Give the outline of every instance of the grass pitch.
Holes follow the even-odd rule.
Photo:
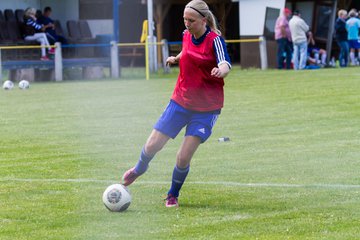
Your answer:
[[[176,71],[170,75],[156,77],[149,81],[132,79],[66,82],[58,83],[33,83],[29,90],[0,91],[0,239],[328,239],[360,239],[360,77],[358,68],[336,69],[325,69],[313,71],[239,70],[235,67],[226,80],[225,106],[210,139],[202,145],[194,156],[190,173],[181,193],[179,209],[165,209],[163,200],[169,187],[177,149],[181,143],[183,132],[165,147],[153,160],[148,172],[131,186],[133,202],[125,213],[109,213],[102,204],[101,196],[107,186],[118,181],[124,171],[135,164],[146,139],[169,100],[176,80]],[[218,137],[229,137],[231,142],[217,142]]]

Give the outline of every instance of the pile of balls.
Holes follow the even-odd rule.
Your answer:
[[[11,80],[6,80],[3,84],[3,86],[2,86],[4,90],[9,90],[13,89],[15,85],[14,84]],[[18,86],[19,88],[24,90],[29,88],[30,86],[30,85],[29,81],[25,80],[21,80],[18,84]]]

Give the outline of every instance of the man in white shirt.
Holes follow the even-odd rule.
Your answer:
[[[306,35],[309,30],[309,27],[301,17],[300,13],[297,9],[293,12],[293,16],[289,22],[289,26],[291,34],[294,49],[293,56],[294,69],[296,70],[300,70],[305,68],[306,67],[307,55],[307,35]]]

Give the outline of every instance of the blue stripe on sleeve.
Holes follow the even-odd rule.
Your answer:
[[[26,24],[31,26],[35,28],[36,30],[40,30],[42,27],[42,26],[38,24],[33,20],[29,18],[26,23]]]
[[[231,63],[229,55],[228,55],[226,46],[225,42],[223,38],[219,36],[217,36],[214,40],[213,45],[216,56],[218,66],[219,65],[223,63],[227,63],[230,69],[231,67]]]

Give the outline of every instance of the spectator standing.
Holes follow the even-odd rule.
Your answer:
[[[54,21],[50,16],[52,12],[52,11],[51,7],[48,6],[44,8],[43,13],[38,19],[37,22],[38,24],[46,26],[46,25],[51,24],[52,24],[52,27],[47,28],[45,31],[45,33],[46,33],[50,43],[53,44],[56,42],[61,42],[62,45],[67,44],[67,40],[62,36],[57,34],[55,28]]]
[[[286,68],[289,69],[291,68],[291,60],[292,52],[291,39],[291,35],[289,27],[289,22],[288,20],[291,14],[291,11],[287,8],[286,7],[283,11],[282,15],[279,16],[276,21],[275,26],[275,39],[277,42],[278,47],[277,52],[277,63],[278,69],[282,69],[283,67],[283,55],[285,52],[286,56]]]
[[[340,48],[339,60],[340,66],[341,67],[346,67],[348,64],[349,52],[348,33],[346,29],[347,10],[342,9],[338,11],[338,17],[335,24],[335,36],[337,43]]]
[[[36,24],[36,19],[35,15],[36,13],[36,9],[34,8],[27,8],[24,13],[24,26],[23,30],[24,40],[29,41],[36,41],[40,43],[42,47],[41,50],[41,60],[49,60],[46,53],[46,47],[48,47],[48,53],[50,54],[54,54],[54,49],[50,47],[50,45],[47,37],[44,31],[48,28],[52,27],[52,24],[45,25],[41,25],[37,23]]]
[[[359,52],[358,53],[358,59],[360,59],[360,48],[359,37],[360,19],[357,18],[358,14],[356,9],[352,9],[349,13],[349,17],[350,17],[346,22],[346,29],[348,33],[348,41],[350,49],[350,55],[351,65],[356,65],[359,61],[360,60],[355,61],[355,51]]]
[[[309,30],[309,26],[306,23],[301,17],[300,11],[296,10],[293,12],[293,16],[289,22],[289,26],[294,50],[293,55],[294,69],[297,70],[301,70],[305,68],[306,67],[307,55],[307,37],[306,35]]]

